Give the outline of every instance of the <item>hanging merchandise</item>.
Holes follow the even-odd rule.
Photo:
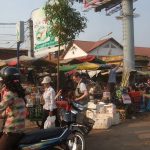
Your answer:
[[[129,95],[124,93],[122,95],[123,104],[131,104],[131,99]]]
[[[127,82],[129,82],[130,72],[126,71],[123,71],[122,81],[121,86],[123,87],[127,87],[129,83]]]

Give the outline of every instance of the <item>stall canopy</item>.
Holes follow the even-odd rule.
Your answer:
[[[71,71],[72,70],[76,70],[78,65],[76,64],[72,65],[64,65],[59,67],[59,70],[65,72]]]
[[[91,63],[87,62],[83,63],[82,63],[77,66],[77,70],[97,70],[100,66],[100,64]]]
[[[35,58],[27,56],[23,56],[25,55],[19,57],[19,62],[20,64],[30,66],[30,65],[35,66],[42,66],[40,67],[45,66],[56,66],[56,63],[49,61],[43,58]],[[17,58],[16,57],[11,59],[6,60],[7,65],[12,66],[16,66],[17,64]]]
[[[6,65],[7,64],[4,60],[0,60],[0,67],[2,67]]]
[[[150,75],[150,71],[137,71],[138,74],[143,75]]]
[[[69,65],[64,65],[60,66],[59,70],[65,72],[67,72],[73,70],[96,70],[100,68],[100,67],[104,65],[102,64],[103,65],[98,64],[94,63],[84,62],[84,63]]]
[[[19,57],[19,63],[28,63],[34,60],[35,58],[23,55]],[[17,64],[17,57],[16,57],[14,58],[13,58],[5,60],[7,64],[7,65],[12,66],[16,66]]]
[[[95,63],[100,64],[105,64],[105,61],[102,60],[98,58],[94,55],[87,55],[87,56],[75,58],[74,59],[62,60],[61,59],[60,64],[79,64],[85,62]]]

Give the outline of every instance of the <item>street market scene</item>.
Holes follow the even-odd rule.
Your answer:
[[[140,9],[147,11],[149,2],[142,0],[109,0],[36,0],[39,2],[31,2],[34,6],[27,6],[25,1],[20,2],[14,0],[13,4],[7,6],[16,9],[16,16],[20,17],[21,22],[14,19],[4,20],[0,18],[0,150],[109,150],[113,149],[120,150],[149,150],[150,144],[150,43],[149,39],[150,31],[148,27],[149,21]],[[21,12],[26,10],[16,8],[23,7],[28,8],[30,17],[24,19],[25,13],[24,11],[21,17]],[[4,6],[10,2],[5,0]],[[99,31],[101,36],[96,37]],[[12,12],[8,10],[10,17]],[[142,18],[141,22],[136,18]],[[0,8],[3,14],[4,9]],[[108,21],[104,20],[109,16]]]

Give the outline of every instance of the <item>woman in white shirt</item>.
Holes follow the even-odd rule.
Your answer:
[[[42,83],[44,86],[43,101],[44,99],[43,111],[42,126],[41,128],[44,128],[44,123],[49,115],[52,116],[56,116],[56,118],[55,125],[58,126],[57,111],[56,103],[55,98],[55,91],[52,87],[50,83],[51,83],[51,78],[49,76],[45,76],[42,82]]]

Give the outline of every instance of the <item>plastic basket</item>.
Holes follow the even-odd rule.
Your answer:
[[[42,120],[43,110],[43,109],[42,105],[36,105],[32,107],[28,107],[28,119],[33,121]]]

